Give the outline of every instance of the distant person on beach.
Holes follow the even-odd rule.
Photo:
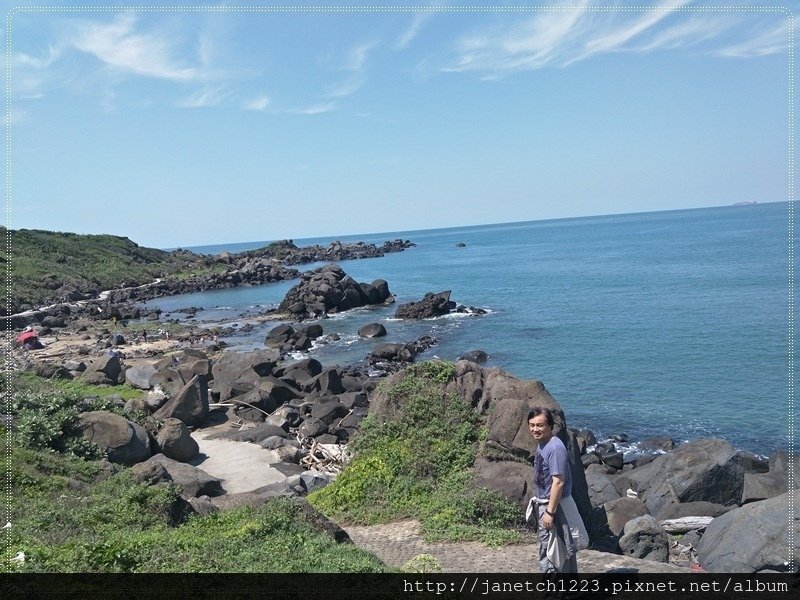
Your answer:
[[[142,330],[142,339],[143,343],[147,343],[147,334],[146,330]]]
[[[572,490],[572,479],[567,450],[562,441],[553,434],[554,420],[550,409],[537,407],[530,411],[527,419],[530,433],[539,444],[534,462],[534,495],[531,499],[526,516],[529,520],[534,514],[540,542],[539,561],[542,573],[577,573],[577,550],[588,547],[588,535],[571,494]],[[559,539],[551,539],[554,535]]]

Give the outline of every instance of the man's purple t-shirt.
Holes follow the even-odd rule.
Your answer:
[[[564,475],[564,485],[562,499],[571,496],[572,483],[567,450],[561,440],[554,435],[545,445],[539,445],[534,464],[534,482],[537,498],[549,498],[551,490],[553,475]]]

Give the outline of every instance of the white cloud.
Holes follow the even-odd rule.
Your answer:
[[[336,108],[335,102],[329,102],[312,105],[304,108],[295,109],[288,111],[295,114],[312,115],[321,114],[332,111]]]
[[[344,66],[344,69],[356,72],[360,72],[364,69],[370,52],[377,46],[378,42],[376,41],[368,41],[352,48],[348,51]]]
[[[364,84],[363,78],[359,77],[354,77],[330,88],[330,89],[325,95],[326,98],[343,98],[351,95],[358,91]]]
[[[218,106],[230,97],[231,92],[226,90],[224,86],[218,86],[214,87],[205,87],[194,93],[178,101],[175,105],[181,108],[201,108]]]
[[[129,14],[122,14],[110,23],[99,23],[85,22],[77,25],[74,37],[70,41],[71,46],[81,51],[92,55],[111,68],[143,76],[176,81],[190,81],[198,79],[202,73],[198,68],[185,65],[174,57],[176,50],[173,42],[165,37],[153,34],[135,33],[136,17]]]
[[[269,96],[262,95],[247,101],[243,105],[243,109],[248,110],[261,111],[266,109],[270,104],[270,100]]]
[[[12,68],[20,68],[45,69],[49,67],[60,57],[62,52],[60,48],[49,46],[47,56],[40,58],[23,53],[17,53],[12,56]]]
[[[748,58],[757,57],[786,52],[789,46],[789,25],[788,18],[783,17],[782,22],[776,27],[768,28],[758,32],[756,36],[752,38],[739,43],[728,46],[716,52],[716,55],[729,58]]]
[[[408,28],[402,33],[396,43],[396,48],[401,49],[407,48],[410,44],[420,33],[426,23],[430,20],[433,15],[433,12],[418,12],[413,15],[412,21]]]
[[[552,67],[563,67],[609,52],[645,52],[683,48],[704,44],[703,51],[714,55],[730,57],[762,56],[786,51],[788,47],[786,17],[782,14],[749,14],[745,11],[733,13],[721,11],[685,10],[692,0],[664,0],[644,11],[617,10],[592,10],[608,6],[596,0],[583,0],[574,10],[558,9],[540,12],[520,23],[519,19],[510,19],[508,25],[473,31],[455,41],[453,55],[439,70],[447,72],[478,72],[485,79],[497,79],[516,72]],[[759,27],[765,18],[772,26]],[[782,25],[775,27],[776,20],[780,20]]]
[[[591,40],[585,45],[589,54],[605,52],[619,48],[629,41],[656,25],[661,21],[671,15],[677,9],[689,4],[691,0],[667,0],[651,10],[635,21]]]
[[[685,21],[663,30],[655,33],[649,41],[645,41],[639,46],[631,49],[637,51],[646,52],[654,50],[661,50],[682,48],[696,45],[719,36],[732,29],[739,21],[738,17],[731,15],[705,15],[701,17],[692,17]]]

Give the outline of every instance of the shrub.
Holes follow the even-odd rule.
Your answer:
[[[420,519],[423,529],[430,539],[481,539],[495,543],[519,537],[507,529],[519,523],[520,517],[518,508],[495,491],[471,489],[469,470],[474,461],[478,444],[483,435],[480,418],[462,398],[444,392],[444,384],[453,377],[453,364],[437,361],[417,364],[406,370],[402,379],[390,387],[381,389],[399,409],[395,417],[387,421],[370,414],[362,421],[361,430],[354,442],[355,458],[333,483],[310,495],[308,500],[325,513],[342,520],[363,523],[376,523],[394,518],[415,517]]]
[[[173,526],[172,513],[181,502],[176,486],[161,484],[150,486],[133,482],[129,470],[124,469],[102,482],[96,482],[99,464],[51,453],[12,447],[11,460],[0,463],[0,478],[11,482],[10,511],[14,516],[13,527],[7,531],[1,561],[5,569],[26,572],[369,572],[381,572],[386,568],[372,555],[348,544],[338,544],[330,537],[315,530],[294,502],[286,499],[275,500],[254,508],[246,507],[227,512],[189,518],[184,524]],[[9,561],[20,552],[25,552],[25,562]]]

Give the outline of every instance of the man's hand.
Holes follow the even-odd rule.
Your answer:
[[[552,517],[546,512],[545,511],[542,517],[542,525],[548,530],[552,528],[553,524],[553,517]]]

